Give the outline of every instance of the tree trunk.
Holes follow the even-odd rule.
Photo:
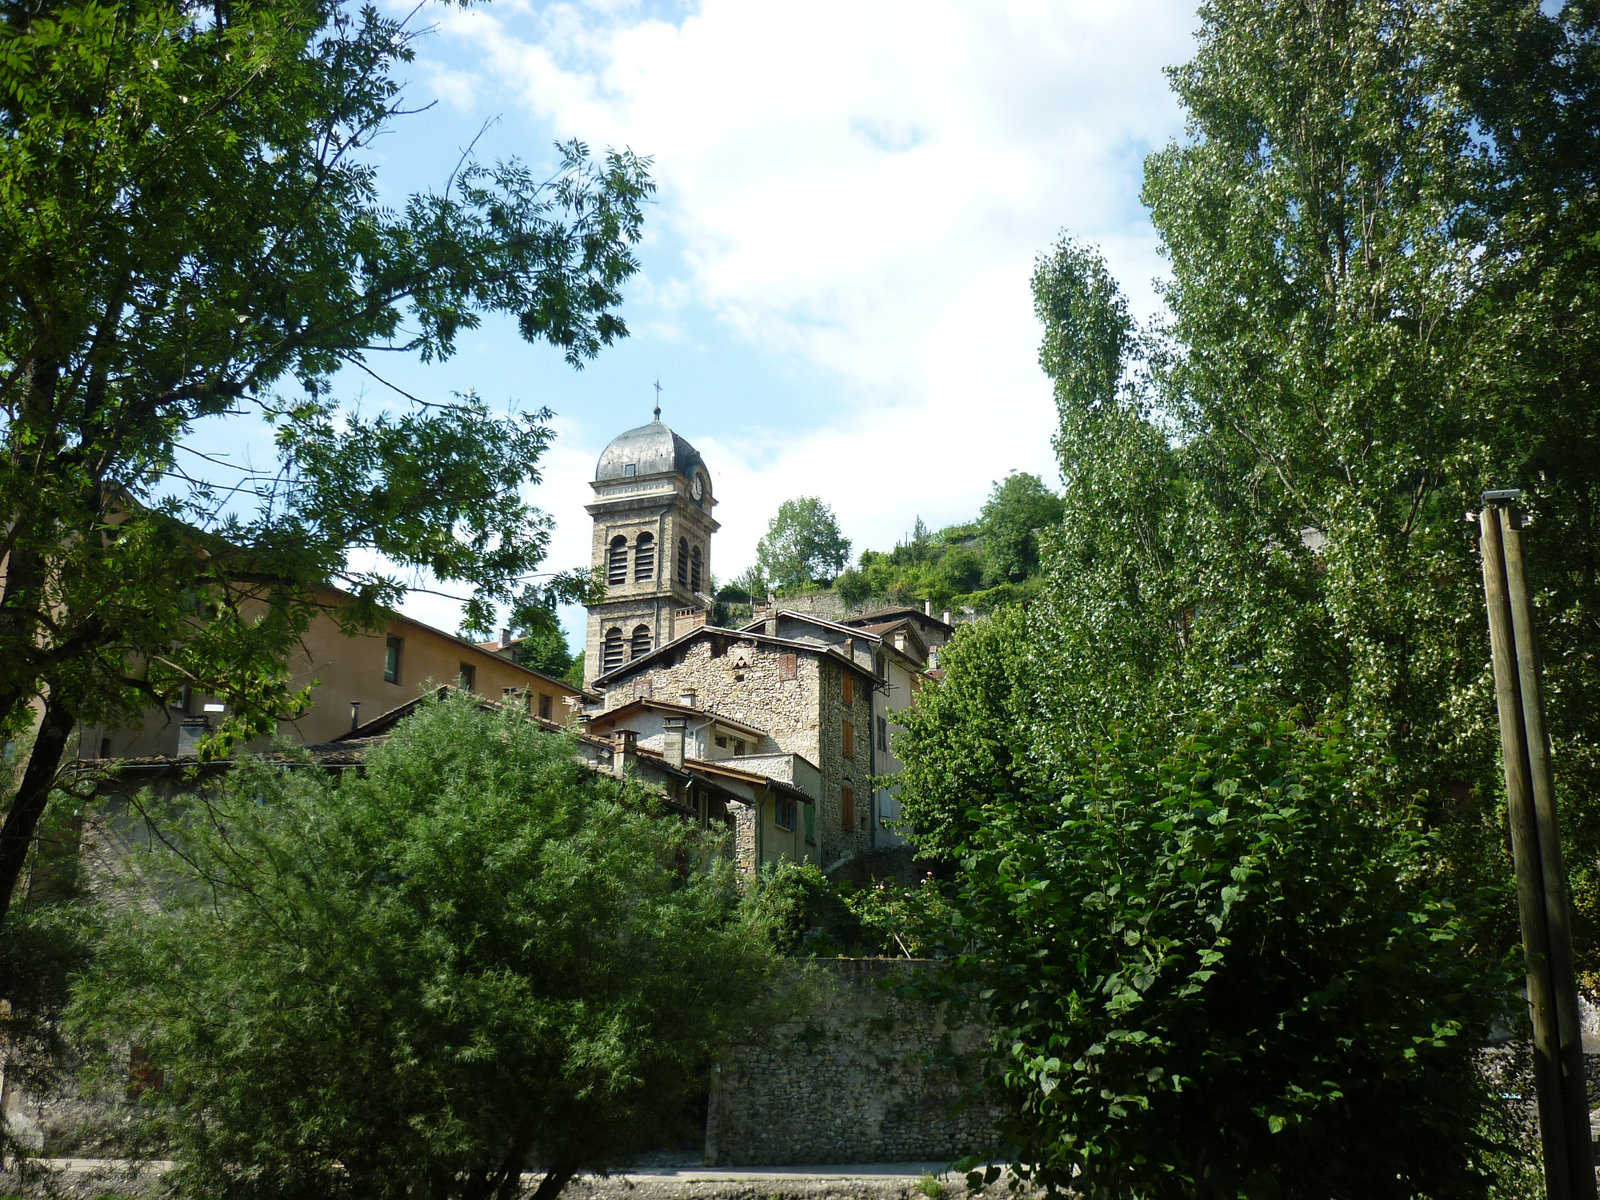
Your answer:
[[[47,692],[44,710],[21,782],[0,832],[0,929],[4,926],[14,894],[25,868],[28,854],[47,804],[65,748],[76,721],[76,714],[53,687]]]
[[[533,1195],[532,1200],[555,1200],[575,1175],[577,1170],[576,1166],[551,1166],[543,1176]],[[495,1200],[510,1200],[515,1196],[516,1185],[513,1181],[509,1191],[504,1186]]]

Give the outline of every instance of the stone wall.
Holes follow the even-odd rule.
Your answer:
[[[995,1112],[980,1099],[964,1105],[986,1062],[988,1028],[956,1020],[940,1006],[907,993],[905,984],[930,969],[932,964],[884,959],[818,961],[815,984],[797,983],[796,1018],[770,1027],[762,1041],[725,1051],[714,1070],[706,1133],[706,1164],[723,1166],[926,1161],[946,1162],[988,1148]]]
[[[851,703],[844,703],[844,676],[850,670],[823,648],[793,642],[773,643],[757,637],[709,632],[676,649],[606,691],[607,710],[627,704],[642,687],[656,698],[674,700],[690,689],[695,692],[697,707],[767,732],[755,754],[796,753],[819,768],[821,784],[816,819],[818,858],[825,865],[873,847],[873,734],[870,680],[853,672]],[[855,814],[847,829],[843,820],[842,789],[848,785],[855,793]],[[842,735],[845,721],[853,725],[853,755],[845,756]],[[794,675],[785,678],[784,659],[794,656]],[[740,758],[724,760],[737,768]]]

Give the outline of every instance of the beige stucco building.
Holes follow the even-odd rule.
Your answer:
[[[581,692],[567,683],[514,663],[507,657],[399,614],[389,614],[381,631],[345,633],[333,612],[349,600],[332,588],[321,596],[325,611],[313,619],[289,668],[290,687],[310,687],[310,705],[296,719],[279,723],[277,735],[299,745],[320,745],[415,699],[428,684],[455,685],[498,702],[509,702],[555,725],[571,724]],[[133,727],[89,726],[80,730],[80,759],[119,759],[191,756],[200,738],[227,715],[219,699],[185,689]],[[264,750],[272,739],[262,738],[249,749]]]

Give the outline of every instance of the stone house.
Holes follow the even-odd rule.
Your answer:
[[[808,841],[824,866],[872,846],[870,795],[874,773],[872,729],[872,668],[833,648],[749,632],[702,626],[597,678],[594,687],[604,695],[598,710],[588,714],[591,729],[597,721],[613,728],[636,712],[633,722],[645,727],[643,706],[634,703],[658,695],[695,696],[695,712],[709,722],[728,721],[760,733],[747,744],[748,754],[728,761],[742,770],[793,755],[815,771]]]

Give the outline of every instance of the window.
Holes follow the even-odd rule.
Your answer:
[[[636,477],[636,472],[637,464],[633,463],[626,463],[624,466],[624,477]]]
[[[553,700],[551,695],[540,693],[538,703],[538,713],[539,717],[545,720],[553,720]]]
[[[854,681],[852,675],[847,672],[841,678],[841,700],[846,705],[854,705]]]
[[[779,655],[779,662],[780,680],[793,680],[797,678],[797,655],[793,653],[787,653]]]
[[[808,802],[805,806],[805,839],[808,844],[814,844],[816,839],[815,826],[816,806]]]
[[[401,660],[403,644],[403,638],[391,635],[386,638],[384,674],[384,681],[392,683],[400,683]]]
[[[733,753],[736,758],[745,754],[746,744],[743,739],[734,739],[733,746]]]
[[[696,546],[691,549],[690,556],[690,587],[692,591],[699,592],[702,586],[702,554],[700,546]]]
[[[874,659],[875,673],[880,680],[887,678],[887,662],[886,655],[880,651],[876,654]]]
[[[887,751],[887,722],[886,717],[880,715],[876,718],[877,736],[877,743],[879,751]]]
[[[797,804],[793,798],[775,797],[774,806],[774,823],[777,828],[791,832],[795,830],[797,822]]]
[[[463,662],[458,664],[458,686],[461,690],[470,692],[475,690],[475,668],[473,664]]]
[[[524,689],[509,687],[502,687],[502,702],[504,706],[516,708],[526,711],[529,705],[528,692]]]
[[[854,830],[856,822],[855,805],[855,793],[852,786],[843,786],[841,794],[841,827],[846,830]]]
[[[641,624],[634,628],[630,641],[630,657],[634,659],[642,657],[650,652],[652,644],[651,631],[647,625]]]
[[[686,538],[679,538],[676,570],[676,577],[679,584],[687,586],[689,581],[689,550]]]
[[[607,563],[607,585],[615,587],[625,584],[627,580],[627,544],[625,536],[617,535],[610,540]]]
[[[854,727],[852,723],[845,720],[842,724],[842,751],[845,758],[854,758]]]
[[[646,582],[654,579],[655,561],[655,548],[653,535],[647,532],[638,534],[635,545],[634,558],[634,582]]]
[[[728,738],[723,735],[715,735],[715,744],[718,748],[722,748],[726,749],[728,745]]]
[[[624,661],[624,645],[622,632],[620,628],[614,627],[606,632],[603,642],[602,655],[602,673],[609,672],[622,665]]]
[[[193,694],[190,685],[184,685],[172,694],[168,702],[170,707],[186,713],[190,710]]]

